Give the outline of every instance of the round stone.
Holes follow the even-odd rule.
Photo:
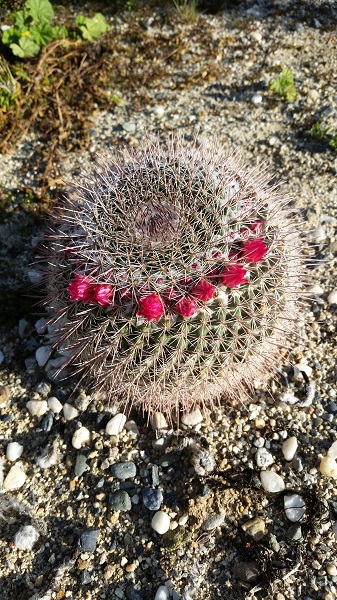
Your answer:
[[[79,413],[79,411],[72,405],[68,403],[65,403],[63,407],[63,413],[64,417],[67,421],[72,420],[78,417]]]
[[[105,431],[107,435],[113,436],[114,435],[118,435],[123,429],[126,422],[127,418],[124,414],[118,413],[111,419],[107,423]]]
[[[110,495],[109,502],[110,508],[115,511],[121,511],[125,512],[130,510],[132,505],[130,495],[124,490],[119,490]]]
[[[82,552],[95,552],[96,546],[100,533],[100,529],[88,528],[82,532],[78,541],[78,546]]]
[[[196,408],[195,410],[189,413],[184,414],[181,419],[181,423],[186,426],[191,427],[195,426],[199,424],[203,421],[203,416],[199,408]]]
[[[164,106],[158,105],[158,106],[154,108],[154,112],[156,116],[160,118],[164,115],[165,111],[165,110]]]
[[[39,533],[36,528],[31,525],[24,525],[26,526],[21,526],[14,536],[14,544],[17,549],[24,550],[32,550],[35,543],[39,537]]]
[[[307,291],[311,294],[313,295],[317,295],[318,296],[323,294],[324,293],[324,289],[318,284],[316,283],[309,287]]]
[[[330,447],[327,453],[327,456],[334,459],[337,459],[337,439]]]
[[[160,586],[158,589],[154,598],[154,600],[169,600],[170,596],[170,594],[168,588],[165,586]]]
[[[82,454],[78,454],[76,458],[75,469],[75,476],[79,477],[83,475],[82,474],[90,469],[86,462],[87,458],[83,455]]]
[[[223,524],[225,517],[225,513],[221,514],[215,514],[211,515],[204,520],[201,526],[201,529],[205,531],[210,531],[215,529]]]
[[[124,122],[122,125],[122,127],[126,132],[131,133],[135,132],[136,128],[136,124],[132,122]]]
[[[333,563],[332,563],[328,565],[326,569],[328,575],[330,575],[332,577],[336,577],[337,575],[337,566]]]
[[[26,479],[26,475],[22,469],[17,465],[13,465],[5,478],[3,486],[6,491],[8,491],[21,488],[24,484]]]
[[[162,535],[163,534],[164,534],[169,530],[170,526],[170,522],[171,520],[168,514],[162,511],[157,511],[159,512],[156,512],[152,519],[151,524],[152,528],[158,533]]]
[[[6,453],[6,457],[9,461],[14,462],[21,456],[23,451],[23,447],[20,443],[16,442],[11,442],[7,444]]]
[[[36,350],[35,354],[35,358],[39,366],[42,367],[46,364],[51,354],[52,350],[51,346],[41,346]]]
[[[86,427],[82,426],[74,432],[72,439],[72,445],[75,449],[79,449],[84,446],[89,444],[91,440],[91,433]]]
[[[286,515],[289,520],[294,523],[298,521],[302,518],[305,513],[306,507],[305,503],[303,499],[300,495],[296,494],[289,495],[284,495],[284,507]]]
[[[282,450],[284,457],[287,462],[292,461],[294,457],[297,450],[298,445],[298,441],[296,437],[292,436],[284,441],[282,445]]]
[[[327,298],[329,305],[336,304],[337,304],[337,289],[335,289],[331,292],[330,292]]]
[[[254,94],[251,99],[251,102],[256,105],[261,104],[263,99],[262,95],[257,93],[258,94]]]
[[[41,421],[41,426],[42,430],[46,433],[48,433],[51,431],[53,424],[53,416],[52,412],[47,412],[47,413],[43,418]]]
[[[277,493],[282,491],[286,488],[282,477],[275,472],[270,470],[261,471],[260,475],[261,483],[264,490],[271,493]]]
[[[337,477],[337,463],[335,459],[331,457],[327,456],[321,459],[319,467],[319,470],[324,476],[329,477],[336,479]]]
[[[255,457],[256,463],[259,468],[269,467],[274,461],[272,454],[265,448],[263,447],[258,449],[255,455]]]
[[[39,417],[44,415],[47,411],[48,409],[48,405],[46,400],[30,400],[26,403],[26,407],[31,415]]]
[[[55,414],[59,414],[62,410],[63,406],[61,402],[55,397],[49,397],[47,401],[49,409]]]
[[[142,497],[144,506],[149,510],[154,511],[158,511],[163,501],[163,495],[161,491],[153,488],[144,488]]]
[[[247,521],[242,525],[242,529],[256,541],[261,540],[266,534],[266,524],[264,520],[259,517],[257,517],[248,521]]]
[[[136,464],[130,461],[126,461],[126,462],[115,463],[111,468],[112,475],[113,475],[118,479],[123,480],[135,477],[136,475]]]
[[[168,428],[168,425],[165,417],[161,412],[156,412],[152,414],[151,419],[151,426],[154,431],[161,429],[165,429]]]

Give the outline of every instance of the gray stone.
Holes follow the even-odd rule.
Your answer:
[[[82,532],[78,541],[78,546],[82,552],[95,552],[96,546],[100,533],[100,529],[88,528]]]
[[[127,462],[115,463],[111,468],[112,475],[121,480],[132,478],[136,476],[136,466],[133,462],[129,461],[125,461]]]
[[[129,133],[131,133],[135,132],[136,128],[136,124],[132,122],[124,122],[122,125],[123,130]]]
[[[153,511],[158,511],[163,501],[163,495],[161,491],[153,488],[145,488],[143,491],[143,503],[146,508]]]
[[[110,495],[109,502],[110,508],[115,511],[123,511],[125,512],[130,510],[132,505],[130,495],[124,490],[120,490]]]
[[[301,526],[299,524],[295,524],[291,526],[290,526],[286,532],[286,534],[287,538],[293,541],[301,541],[303,537]]]
[[[255,562],[241,562],[233,567],[233,571],[236,576],[243,581],[248,582],[254,582],[258,578],[259,574],[258,564]]]
[[[75,476],[80,477],[86,471],[90,470],[90,469],[86,462],[87,458],[83,455],[82,454],[78,454],[76,458],[75,469]]]
[[[42,429],[45,433],[49,433],[51,431],[53,424],[53,416],[52,412],[48,412],[43,418],[40,425]]]

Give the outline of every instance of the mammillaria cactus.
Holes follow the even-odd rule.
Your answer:
[[[157,142],[147,141],[140,151],[126,151],[107,161],[103,160],[82,183],[72,185],[69,199],[65,199],[47,241],[41,267],[54,347],[65,360],[61,368],[72,366],[72,372],[87,377],[111,399],[122,402],[125,411],[132,405],[150,412],[161,411],[170,416],[172,409],[190,410],[197,405],[210,405],[225,395],[238,398],[251,393],[255,379],[263,379],[275,372],[281,348],[287,347],[296,330],[299,315],[298,300],[303,282],[303,261],[295,211],[290,207],[288,198],[279,194],[276,186],[270,186],[264,169],[247,169],[237,153],[227,152],[214,140],[191,144],[172,139],[164,148]]]

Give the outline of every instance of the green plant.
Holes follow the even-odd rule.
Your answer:
[[[173,138],[165,149],[157,142],[144,143],[141,152],[131,150],[97,166],[84,182],[72,185],[72,195],[61,208],[53,230],[45,240],[50,249],[42,259],[41,273],[43,301],[50,315],[47,342],[58,348],[58,353],[46,368],[50,376],[68,366],[83,377],[88,376],[109,397],[122,402],[126,411],[131,404],[149,411],[162,411],[170,416],[173,409],[191,410],[196,404],[211,404],[225,394],[236,399],[253,390],[254,381],[264,379],[276,370],[281,352],[297,329],[300,309],[296,302],[302,288],[304,268],[296,214],[288,199],[280,194],[277,186],[269,188],[264,170],[248,169],[235,153],[227,153],[215,141],[189,145]]]
[[[336,134],[330,139],[329,144],[333,149],[333,150],[337,152],[337,134]]]
[[[187,22],[192,22],[196,20],[197,16],[197,12],[198,0],[172,0],[175,7],[176,11],[181,19]]]
[[[7,110],[16,104],[17,99],[20,93],[20,86],[18,82],[14,77],[8,65],[5,60],[0,58],[0,109],[4,109]]]
[[[51,21],[54,15],[53,9],[49,0],[27,0],[24,9],[14,12],[11,16],[15,25],[5,30],[2,35],[2,42],[10,47],[14,55],[21,58],[34,57],[38,55],[42,46],[46,45],[53,40],[67,37],[68,33],[65,27],[56,25],[52,26]]]
[[[329,130],[329,128],[325,129],[321,127],[321,123],[322,122],[318,121],[313,124],[313,125],[310,130],[311,137],[317,141],[324,141],[325,137]]]
[[[76,22],[81,32],[83,39],[93,42],[99,39],[102,34],[108,31],[108,25],[104,16],[100,13],[96,13],[94,17],[92,18],[85,17],[81,15],[76,18]]]
[[[294,80],[292,72],[288,69],[284,69],[281,74],[277,77],[275,79],[270,86],[269,90],[280,96],[280,98],[290,101],[294,100],[297,94],[296,89],[294,85]]]

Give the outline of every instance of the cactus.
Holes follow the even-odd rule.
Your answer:
[[[125,411],[135,406],[149,412],[160,411],[169,416],[173,409],[187,411],[198,405],[212,406],[222,397],[243,398],[252,393],[254,381],[264,379],[275,372],[282,348],[288,348],[297,328],[300,310],[298,301],[303,283],[304,263],[295,210],[290,206],[288,197],[280,195],[277,185],[270,185],[265,169],[246,167],[237,152],[226,152],[215,140],[188,144],[179,138],[170,140],[164,148],[158,141],[147,141],[140,152],[124,151],[110,160],[101,160],[81,184],[72,184],[48,236],[40,267],[53,344],[62,358],[60,370],[71,366],[71,372],[89,378],[97,389],[105,392],[108,398],[122,403]]]

